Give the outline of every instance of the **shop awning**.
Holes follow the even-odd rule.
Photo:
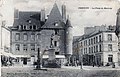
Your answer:
[[[66,57],[63,55],[56,55],[56,58],[60,59],[64,59]],[[47,55],[43,55],[43,58],[49,58],[49,56]]]

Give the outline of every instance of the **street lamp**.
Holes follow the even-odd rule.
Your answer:
[[[37,65],[35,70],[42,70],[47,71],[47,69],[42,69],[41,65],[42,67],[42,57],[43,55],[46,50],[43,52],[43,54],[41,54],[40,49],[41,48],[38,48],[37,61]]]
[[[41,65],[40,58],[40,49],[38,47],[38,51],[37,60],[37,64],[36,69],[41,69]]]

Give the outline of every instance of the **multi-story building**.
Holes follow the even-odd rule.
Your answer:
[[[117,43],[118,41],[114,31],[115,31],[115,26],[105,26],[101,25],[103,26],[87,27],[85,27],[85,34],[81,36],[75,40],[74,39],[73,46],[73,54],[74,52],[78,52],[78,53],[80,57],[81,58],[82,58],[84,66],[85,65],[104,65],[104,66],[109,64],[109,65],[113,63],[114,61],[115,65],[118,65],[118,45]]]
[[[49,50],[45,54],[53,55],[52,59],[54,57],[54,53],[56,57],[54,58],[64,58],[70,56],[72,53],[72,26],[71,26],[69,18],[67,20],[66,17],[66,6],[64,5],[62,5],[62,16],[61,14],[56,3],[55,3],[49,15],[48,14],[46,18],[45,11],[43,8],[41,11],[34,12],[36,11],[20,11],[16,10],[15,15],[14,23],[12,27],[10,28],[11,30],[11,52],[16,55],[24,57],[23,58],[23,63],[24,61],[26,65],[27,59],[29,57],[37,56],[38,50],[39,47],[41,53],[44,53],[45,50]],[[49,51],[52,47],[53,48],[56,50],[53,53]]]

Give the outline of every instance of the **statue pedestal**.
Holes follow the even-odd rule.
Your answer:
[[[49,52],[48,56],[49,54],[48,62],[45,66],[45,67],[50,68],[60,68],[61,67],[58,63],[56,59],[55,53],[55,49],[54,48],[52,49],[47,50],[49,51]]]

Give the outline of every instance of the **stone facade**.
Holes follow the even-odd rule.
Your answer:
[[[104,26],[104,29],[103,26],[98,26],[101,27],[102,27],[102,29],[100,28],[94,31],[94,32],[83,34],[85,35],[81,36],[73,42],[73,48],[76,49],[77,50],[73,50],[73,54],[74,52],[78,52],[81,56],[82,55],[83,60],[83,64],[86,65],[104,65],[104,66],[108,64],[112,64],[114,62],[117,66],[118,64],[118,49],[117,51],[118,46],[117,42],[118,42],[117,38],[114,32],[115,30],[115,26],[108,26],[110,27]],[[93,27],[94,29],[96,28],[94,27]],[[75,45],[75,48],[74,47]]]
[[[66,7],[64,4],[62,7],[62,15],[61,15],[56,3],[55,3],[47,19],[45,19],[45,10],[43,9],[39,12],[38,10],[37,12],[31,11],[20,11],[16,10],[15,13],[14,25],[11,28],[10,26],[11,32],[11,51],[14,55],[18,55],[33,56],[37,55],[37,51],[39,47],[40,48],[40,52],[43,53],[44,53],[45,50],[50,50],[48,49],[54,48],[55,50],[55,55],[65,55],[63,56],[71,55],[72,53],[72,27],[69,19],[66,19],[66,14],[63,13],[66,13]],[[45,52],[46,56],[49,52]],[[65,16],[62,16],[63,15]]]

